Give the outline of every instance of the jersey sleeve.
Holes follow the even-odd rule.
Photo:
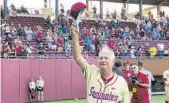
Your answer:
[[[150,84],[147,76],[145,74],[143,80],[144,78],[144,82],[142,83]]]
[[[87,64],[85,69],[84,72],[84,76],[86,80],[86,81],[90,81],[92,77],[92,75],[93,75],[98,71],[96,70],[100,70],[94,65]]]
[[[162,80],[164,81],[162,82],[166,82],[167,80],[167,73],[168,72],[164,71]]]
[[[123,97],[121,102],[119,103],[130,103],[130,99],[131,100],[129,91],[127,83],[124,78],[123,80],[122,78],[123,82],[123,85],[124,83],[122,90],[122,95]]]

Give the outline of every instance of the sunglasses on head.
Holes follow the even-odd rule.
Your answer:
[[[136,67],[132,67],[131,69],[136,69]]]

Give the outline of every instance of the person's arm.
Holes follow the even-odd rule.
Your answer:
[[[88,64],[87,60],[84,60],[86,59],[82,56],[79,43],[79,33],[77,29],[78,28],[72,27],[71,32],[72,30],[72,33],[73,37],[72,35],[73,41],[73,55],[76,62],[81,68],[83,72],[85,72],[83,71],[87,68],[86,67]]]
[[[136,84],[143,87],[148,88],[150,88],[150,84],[148,79],[146,75],[144,76],[146,77],[142,77],[144,80],[144,82],[142,83],[138,81],[135,82],[135,84]]]
[[[138,85],[139,85],[146,88],[150,88],[150,84],[139,83]]]

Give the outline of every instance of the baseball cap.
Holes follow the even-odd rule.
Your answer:
[[[122,66],[121,62],[120,61],[116,61],[114,66],[117,68]]]
[[[130,65],[130,62],[128,61],[126,61],[122,64],[125,66],[126,65]]]

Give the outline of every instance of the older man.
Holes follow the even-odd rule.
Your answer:
[[[126,81],[122,78],[124,77],[119,76],[111,70],[115,62],[115,57],[114,52],[111,51],[107,46],[103,47],[99,53],[99,58],[98,63],[99,61],[99,67],[94,66],[96,65],[91,65],[85,60],[80,51],[79,40],[79,35],[78,30],[74,27],[72,27],[73,41],[73,50],[74,58],[77,63],[81,68],[85,75],[85,77],[87,85],[87,103],[120,103],[130,103],[130,99],[128,87]]]
[[[164,71],[163,76],[163,80],[166,85],[165,90],[166,94],[165,103],[169,103],[169,67],[168,69]],[[169,66],[169,65],[168,64],[168,66]]]

